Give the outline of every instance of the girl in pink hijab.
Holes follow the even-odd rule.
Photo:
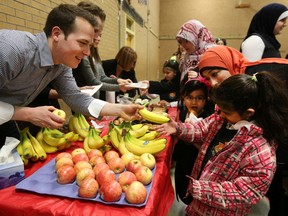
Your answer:
[[[181,81],[184,77],[189,71],[197,71],[198,64],[201,57],[206,50],[212,47],[216,46],[214,38],[207,28],[198,20],[190,20],[183,24],[177,34],[176,38],[179,44],[184,48],[186,53],[183,59],[180,63],[180,68],[182,68],[181,75]]]

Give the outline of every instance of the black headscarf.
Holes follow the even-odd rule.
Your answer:
[[[265,6],[256,13],[253,18],[251,22],[248,30],[247,35],[244,40],[249,37],[253,34],[258,34],[272,44],[277,50],[279,49],[281,45],[280,44],[277,40],[273,32],[276,23],[281,14],[288,10],[287,7],[281,4],[277,3],[272,3]]]

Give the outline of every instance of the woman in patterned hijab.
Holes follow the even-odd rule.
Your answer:
[[[214,38],[207,28],[200,22],[197,20],[189,20],[189,21],[183,24],[178,32],[176,36],[176,38],[179,44],[185,49],[186,53],[184,58],[180,64],[180,68],[182,68],[181,75],[181,81],[187,73],[189,70],[198,71],[198,63],[202,55],[208,48],[216,46]]]

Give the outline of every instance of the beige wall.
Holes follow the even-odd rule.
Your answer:
[[[242,0],[242,2],[250,2],[250,8],[235,8],[236,3],[240,0],[147,0],[148,5],[139,4],[137,0],[131,0],[131,5],[144,20],[144,26],[135,25],[135,44],[134,48],[138,55],[136,70],[138,80],[148,79],[151,80],[157,80],[163,78],[162,69],[163,62],[167,59],[176,51],[177,47],[175,36],[180,26],[189,19],[198,19],[208,28],[215,37],[223,37],[227,39],[228,45],[238,49],[242,40],[245,35],[252,16],[263,6],[271,2],[267,0]],[[35,33],[42,31],[47,15],[51,9],[61,3],[77,4],[80,0],[0,0],[0,29],[5,28],[29,31]],[[102,38],[99,48],[102,60],[114,58],[120,46],[125,45],[125,27],[126,13],[118,8],[118,0],[90,0],[102,8],[105,12],[107,16]],[[288,28],[285,28],[280,36],[276,36],[282,45],[281,49],[281,53],[283,57],[288,53]],[[278,0],[279,3],[288,4],[287,0]]]
[[[137,0],[131,0],[131,5],[140,15],[144,19],[145,23],[143,27],[135,23],[135,46],[133,47],[136,51],[138,55],[138,59],[136,67],[136,71],[138,80],[149,79],[157,79],[159,76],[158,64],[159,66],[159,14],[160,3],[158,0],[149,2],[149,5],[139,4]],[[0,0],[0,29],[4,28],[22,30],[37,33],[43,29],[47,16],[51,9],[61,3],[77,4],[80,0],[21,0],[17,1],[11,0]],[[100,53],[102,60],[114,58],[121,46],[125,45],[125,27],[126,13],[121,8],[119,9],[117,0],[89,0],[94,3],[95,3],[105,11],[106,15],[106,21],[101,42],[99,46]],[[151,8],[150,12],[147,8]],[[148,12],[151,14],[148,16]]]
[[[252,18],[255,13],[262,7],[267,4],[274,2],[275,1],[263,0],[244,0],[243,3],[250,3],[250,8],[237,8],[235,7],[239,0],[164,0],[160,0],[161,9],[160,16],[160,63],[171,56],[170,55],[177,50],[177,44],[175,40],[175,35],[182,24],[191,19],[196,19],[202,22],[210,31],[214,37],[221,37],[226,38],[229,46],[239,49],[242,41],[245,36]],[[277,36],[277,38],[282,45],[280,50],[283,58],[288,52],[288,28],[286,27],[282,32],[282,34]],[[288,0],[279,0],[276,2],[288,5]]]

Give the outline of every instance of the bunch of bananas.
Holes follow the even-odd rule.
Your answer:
[[[41,128],[38,132],[35,137],[30,133],[29,128],[26,128],[20,131],[20,142],[17,146],[16,149],[18,153],[26,166],[29,162],[29,160],[33,161],[44,160],[47,158],[47,153],[54,153],[60,150],[66,149],[70,147],[72,142],[79,140],[79,135],[72,132],[65,133],[57,129]]]
[[[131,151],[134,155],[139,156],[145,153],[150,153],[154,155],[158,154],[166,148],[166,144],[167,140],[164,138],[157,138],[158,134],[156,131],[149,131],[148,126],[140,124],[135,125],[129,128],[121,126],[110,126],[109,134],[109,138],[114,148],[118,149],[121,155]]]
[[[70,131],[71,131],[75,133],[80,135],[82,139],[83,142],[84,140],[84,138],[88,136],[89,132],[90,125],[83,114],[79,113],[76,113],[70,117],[68,126]]]
[[[78,141],[79,137],[79,134],[76,134],[72,131],[65,133],[57,129],[42,128],[37,134],[36,137],[47,153],[53,153],[59,150],[61,150],[69,148],[74,141]]]
[[[45,151],[37,139],[29,132],[29,128],[26,128],[20,131],[20,141],[16,148],[16,149],[22,160],[24,164],[24,165],[28,165],[29,161],[29,160],[36,161],[41,160],[45,160],[47,157],[47,155]]]
[[[107,136],[104,137],[106,138],[102,138],[100,135],[101,131],[97,130],[95,127],[91,126],[90,126],[89,130],[88,135],[84,138],[83,147],[87,154],[89,152],[93,149],[102,149],[106,143]]]
[[[170,121],[170,119],[166,116],[159,113],[153,112],[149,110],[145,107],[141,109],[140,108],[139,113],[142,117],[144,119],[150,122],[158,124],[162,124]]]

